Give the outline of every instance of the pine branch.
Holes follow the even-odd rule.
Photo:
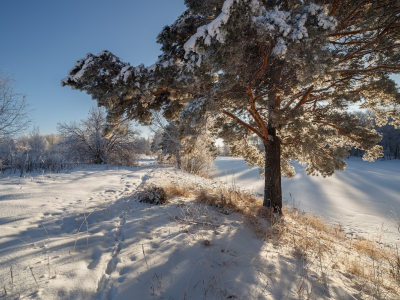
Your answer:
[[[313,84],[310,88],[308,88],[301,100],[299,102],[294,108],[295,110],[300,108],[306,101],[307,99],[310,95],[314,88]]]
[[[332,6],[332,8],[329,14],[330,16],[334,15],[334,14],[336,11],[338,7],[340,0],[334,0]]]
[[[223,113],[229,117],[235,120],[243,126],[254,133],[258,136],[263,140],[265,139],[263,135],[256,129],[251,126],[247,123],[243,121],[239,118],[233,114],[225,110],[223,110]]]
[[[333,72],[340,73],[368,73],[381,70],[381,71],[386,70],[400,70],[400,66],[381,65],[375,67],[364,69],[352,69],[336,70]]]

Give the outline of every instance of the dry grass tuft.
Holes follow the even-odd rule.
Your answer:
[[[366,276],[366,272],[364,267],[360,259],[355,259],[345,262],[344,264],[348,273],[357,276],[362,277],[364,278],[369,276]]]
[[[357,251],[361,253],[369,256],[376,259],[380,259],[384,257],[385,257],[384,251],[376,246],[376,243],[366,239],[362,239],[364,240],[360,240],[354,241],[353,246]]]
[[[210,247],[211,246],[211,242],[209,240],[205,240],[204,239],[203,244],[205,247]]]
[[[210,189],[204,188],[198,192],[195,198],[196,201],[202,203],[218,208],[220,212],[227,214],[234,213],[234,212],[242,214],[245,218],[246,223],[260,239],[271,236],[270,230],[271,230],[270,224],[272,224],[275,219],[275,215],[271,211],[271,209],[262,206],[262,200],[258,198],[252,193],[250,191],[240,190],[234,183],[230,186],[220,184],[217,188]],[[265,224],[265,219],[268,224]]]
[[[246,215],[249,214],[254,214],[255,209],[262,207],[260,199],[254,196],[251,192],[247,191],[242,191],[236,187],[228,187],[221,185],[216,188],[204,188],[197,193],[196,197],[196,201],[221,208],[225,207],[229,207],[233,211],[242,213]]]
[[[313,214],[310,214],[292,207],[287,206],[283,208],[283,213],[285,218],[289,219],[297,224],[311,228],[318,232],[322,232],[328,235],[328,236],[332,236],[340,239],[344,239],[345,235],[343,231],[340,226],[333,226],[323,221],[321,217]]]
[[[307,270],[311,269],[318,272],[323,279],[327,274],[338,273],[353,276],[352,280],[360,292],[378,299],[399,299],[400,293],[400,256],[397,246],[384,246],[371,240],[359,237],[354,241],[352,235],[346,236],[341,224],[328,224],[319,216],[307,213],[296,208],[287,206],[283,208],[281,217],[268,208],[262,206],[262,200],[249,191],[239,189],[233,181],[231,185],[224,184],[205,186],[174,186],[167,185],[165,189],[169,195],[176,195],[186,197],[193,196],[197,202],[213,206],[220,212],[225,214],[236,213],[242,214],[247,225],[252,229],[256,236],[270,241],[287,253],[301,260]]]
[[[183,187],[171,183],[167,185],[163,185],[164,190],[169,197],[179,196],[184,197],[190,197],[191,195],[190,191],[187,188]]]
[[[213,194],[210,194],[208,190],[201,190],[196,196],[195,198],[197,202],[203,203],[212,206],[217,206],[217,204],[220,199],[217,195]]]

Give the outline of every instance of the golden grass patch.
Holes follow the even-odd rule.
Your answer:
[[[383,293],[387,299],[398,299],[400,295],[400,255],[397,247],[383,247],[372,240],[359,237],[355,241],[352,235],[346,236],[341,224],[330,224],[326,222],[319,216],[305,212],[294,207],[285,206],[282,211],[282,215],[275,214],[271,209],[262,206],[262,200],[249,191],[240,189],[233,182],[230,186],[222,183],[216,186],[182,186],[166,184],[164,188],[167,194],[185,197],[193,197],[197,202],[216,207],[220,212],[237,213],[242,214],[246,223],[253,231],[257,237],[273,242],[275,246],[280,247],[293,256],[304,261],[304,265],[316,267],[323,274],[337,272],[354,276],[360,291],[379,298]]]

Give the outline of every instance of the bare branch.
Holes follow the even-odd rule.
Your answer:
[[[0,70],[0,137],[5,136],[9,136],[14,135],[23,131],[29,126],[30,122],[29,113],[32,112],[28,110],[28,106],[26,100],[26,96],[14,92],[14,81],[12,77],[5,74]]]

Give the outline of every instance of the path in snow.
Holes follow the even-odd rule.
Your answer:
[[[344,172],[338,171],[330,178],[323,178],[319,176],[307,176],[304,167],[296,164],[296,175],[290,180],[282,177],[282,182],[284,202],[292,205],[294,199],[296,207],[322,216],[333,222],[343,224],[347,233],[355,233],[365,235],[375,235],[383,224],[387,230],[388,236],[391,240],[400,240],[400,235],[394,225],[392,212],[394,209],[400,217],[400,160],[369,162],[365,162],[360,159],[353,158],[345,161],[349,164]],[[260,179],[258,169],[250,169],[243,159],[228,157],[217,157],[215,164],[219,171],[217,178],[223,181],[231,181],[233,175],[236,182],[240,187],[255,190],[258,194],[263,194],[264,182]]]
[[[20,177],[6,172],[0,179],[0,281],[13,299],[20,293],[22,297],[29,299],[88,299],[97,289],[101,289],[104,283],[99,280],[103,274],[111,273],[115,267],[116,261],[115,254],[120,251],[126,208],[125,201],[154,167],[131,168],[100,166],[83,166],[68,172],[39,174],[35,172]],[[10,271],[12,265],[14,280],[14,291],[10,290],[12,286]],[[39,291],[29,268],[31,268],[40,289]],[[88,229],[84,218],[90,214],[87,220]]]

